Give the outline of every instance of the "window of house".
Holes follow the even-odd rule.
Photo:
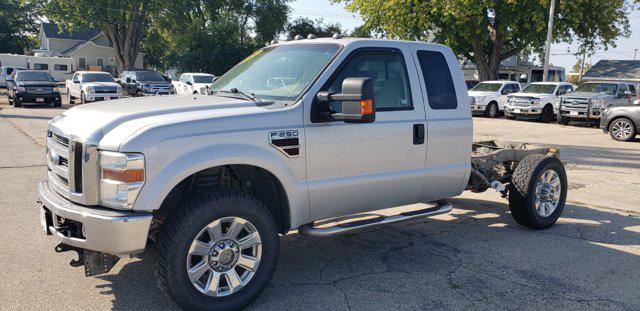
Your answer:
[[[442,53],[435,51],[418,51],[418,58],[426,88],[429,105],[432,109],[457,109],[457,101],[456,92],[447,61]]]
[[[33,69],[36,70],[47,70],[49,69],[48,64],[38,63],[34,63],[33,65]]]
[[[104,66],[104,59],[102,58],[97,58],[96,61],[96,65],[101,67]]]
[[[67,71],[68,69],[68,65],[64,64],[54,64],[54,70],[59,71]]]
[[[81,69],[86,69],[86,58],[78,58],[78,67]]]
[[[109,64],[114,64],[115,63],[115,59],[113,58],[109,58]]]
[[[343,81],[347,78],[358,77],[371,78],[374,88],[374,102],[378,111],[408,110],[413,108],[411,98],[408,75],[402,54],[398,50],[384,49],[377,49],[375,50],[366,50],[358,52],[349,58],[348,62],[342,68],[338,75],[334,78],[327,90],[332,93],[341,93]],[[331,108],[335,111],[340,111],[341,106],[333,102]]]

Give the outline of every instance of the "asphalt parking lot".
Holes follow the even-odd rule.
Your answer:
[[[312,238],[291,234],[284,237],[277,272],[268,288],[250,308],[258,310],[332,310],[517,309],[640,310],[640,141],[616,142],[596,128],[499,119],[474,118],[475,140],[496,139],[559,146],[568,171],[569,185],[568,203],[561,219],[553,228],[543,231],[532,231],[519,226],[511,219],[506,201],[494,190],[479,194],[467,193],[453,199],[454,211],[449,214],[374,229],[355,234],[331,238]],[[0,310],[58,309],[90,310],[177,309],[174,303],[160,292],[153,277],[152,244],[140,258],[121,260],[109,274],[85,279],[82,268],[72,268],[67,264],[73,257],[72,253],[54,253],[55,240],[44,236],[39,225],[35,186],[45,175],[43,150],[47,121],[71,106],[66,104],[61,108],[42,107],[12,108],[0,90],[0,136],[3,141],[0,150],[0,265],[3,273],[0,284]]]

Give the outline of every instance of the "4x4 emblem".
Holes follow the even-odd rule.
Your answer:
[[[270,145],[282,152],[289,157],[296,157],[300,155],[300,145],[299,134],[298,130],[284,130],[280,131],[269,132],[269,141]]]

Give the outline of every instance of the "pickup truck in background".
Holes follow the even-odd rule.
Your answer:
[[[504,107],[510,94],[516,93],[521,91],[521,85],[517,82],[499,80],[501,81],[485,81],[478,84],[468,91],[469,98],[469,102],[473,114],[478,114],[493,118],[497,117],[502,112],[504,112]]]
[[[3,66],[1,67],[0,68],[0,87],[7,87],[7,78],[11,77],[14,71],[19,70],[24,70],[25,68],[10,66]]]
[[[555,106],[558,96],[564,95],[573,91],[573,85],[566,82],[536,82],[528,85],[520,92],[511,94],[508,98],[505,108],[505,117],[509,119],[521,118],[522,119],[536,119],[545,122],[553,122],[556,118]]]
[[[573,93],[561,96],[558,102],[558,107],[557,124],[566,125],[571,121],[579,121],[599,124],[602,112],[606,108],[611,106],[631,104],[637,97],[635,90],[635,86],[622,82],[587,82],[580,85]]]
[[[165,95],[176,94],[176,90],[172,83],[169,81],[162,75],[156,71],[152,70],[134,70],[130,71],[124,71],[118,81],[126,95],[134,97],[158,95]]]
[[[7,80],[7,94],[9,103],[15,107],[21,107],[28,104],[33,105],[37,105],[46,104],[55,107],[61,107],[61,97],[58,85],[48,72],[39,70],[15,70]]]
[[[79,99],[81,104],[84,104],[88,102],[103,101],[123,98],[122,88],[109,73],[105,72],[83,71],[76,71],[71,79],[66,80],[66,92],[70,103],[75,103],[75,100]]]
[[[207,94],[207,90],[213,82],[216,77],[214,75],[203,73],[182,73],[178,81],[174,81],[173,84],[177,94]]]
[[[84,266],[86,276],[107,273],[120,257],[144,251],[148,239],[155,240],[155,274],[160,288],[186,310],[233,310],[249,305],[264,290],[275,271],[279,250],[279,236],[295,229],[302,235],[326,237],[380,225],[446,213],[453,208],[447,199],[468,191],[479,192],[494,189],[508,199],[511,214],[517,223],[537,230],[551,227],[562,213],[568,191],[566,174],[557,148],[491,141],[472,142],[472,120],[463,73],[451,49],[442,45],[403,41],[342,38],[294,40],[263,47],[212,83],[212,96],[183,96],[143,98],[73,107],[49,123],[47,142],[47,179],[38,185],[40,220],[45,233],[58,239],[57,252],[76,251],[79,257],[72,266]],[[362,220],[351,218],[354,214],[416,203],[397,215]]]

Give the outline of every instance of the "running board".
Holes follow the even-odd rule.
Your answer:
[[[436,206],[408,212],[401,213],[397,215],[387,216],[381,216],[374,218],[355,221],[336,225],[331,227],[317,228],[313,227],[313,223],[303,225],[298,228],[299,233],[304,235],[318,237],[327,237],[372,227],[380,225],[396,223],[424,217],[433,216],[447,213],[452,210],[452,204],[441,201],[436,203]]]

